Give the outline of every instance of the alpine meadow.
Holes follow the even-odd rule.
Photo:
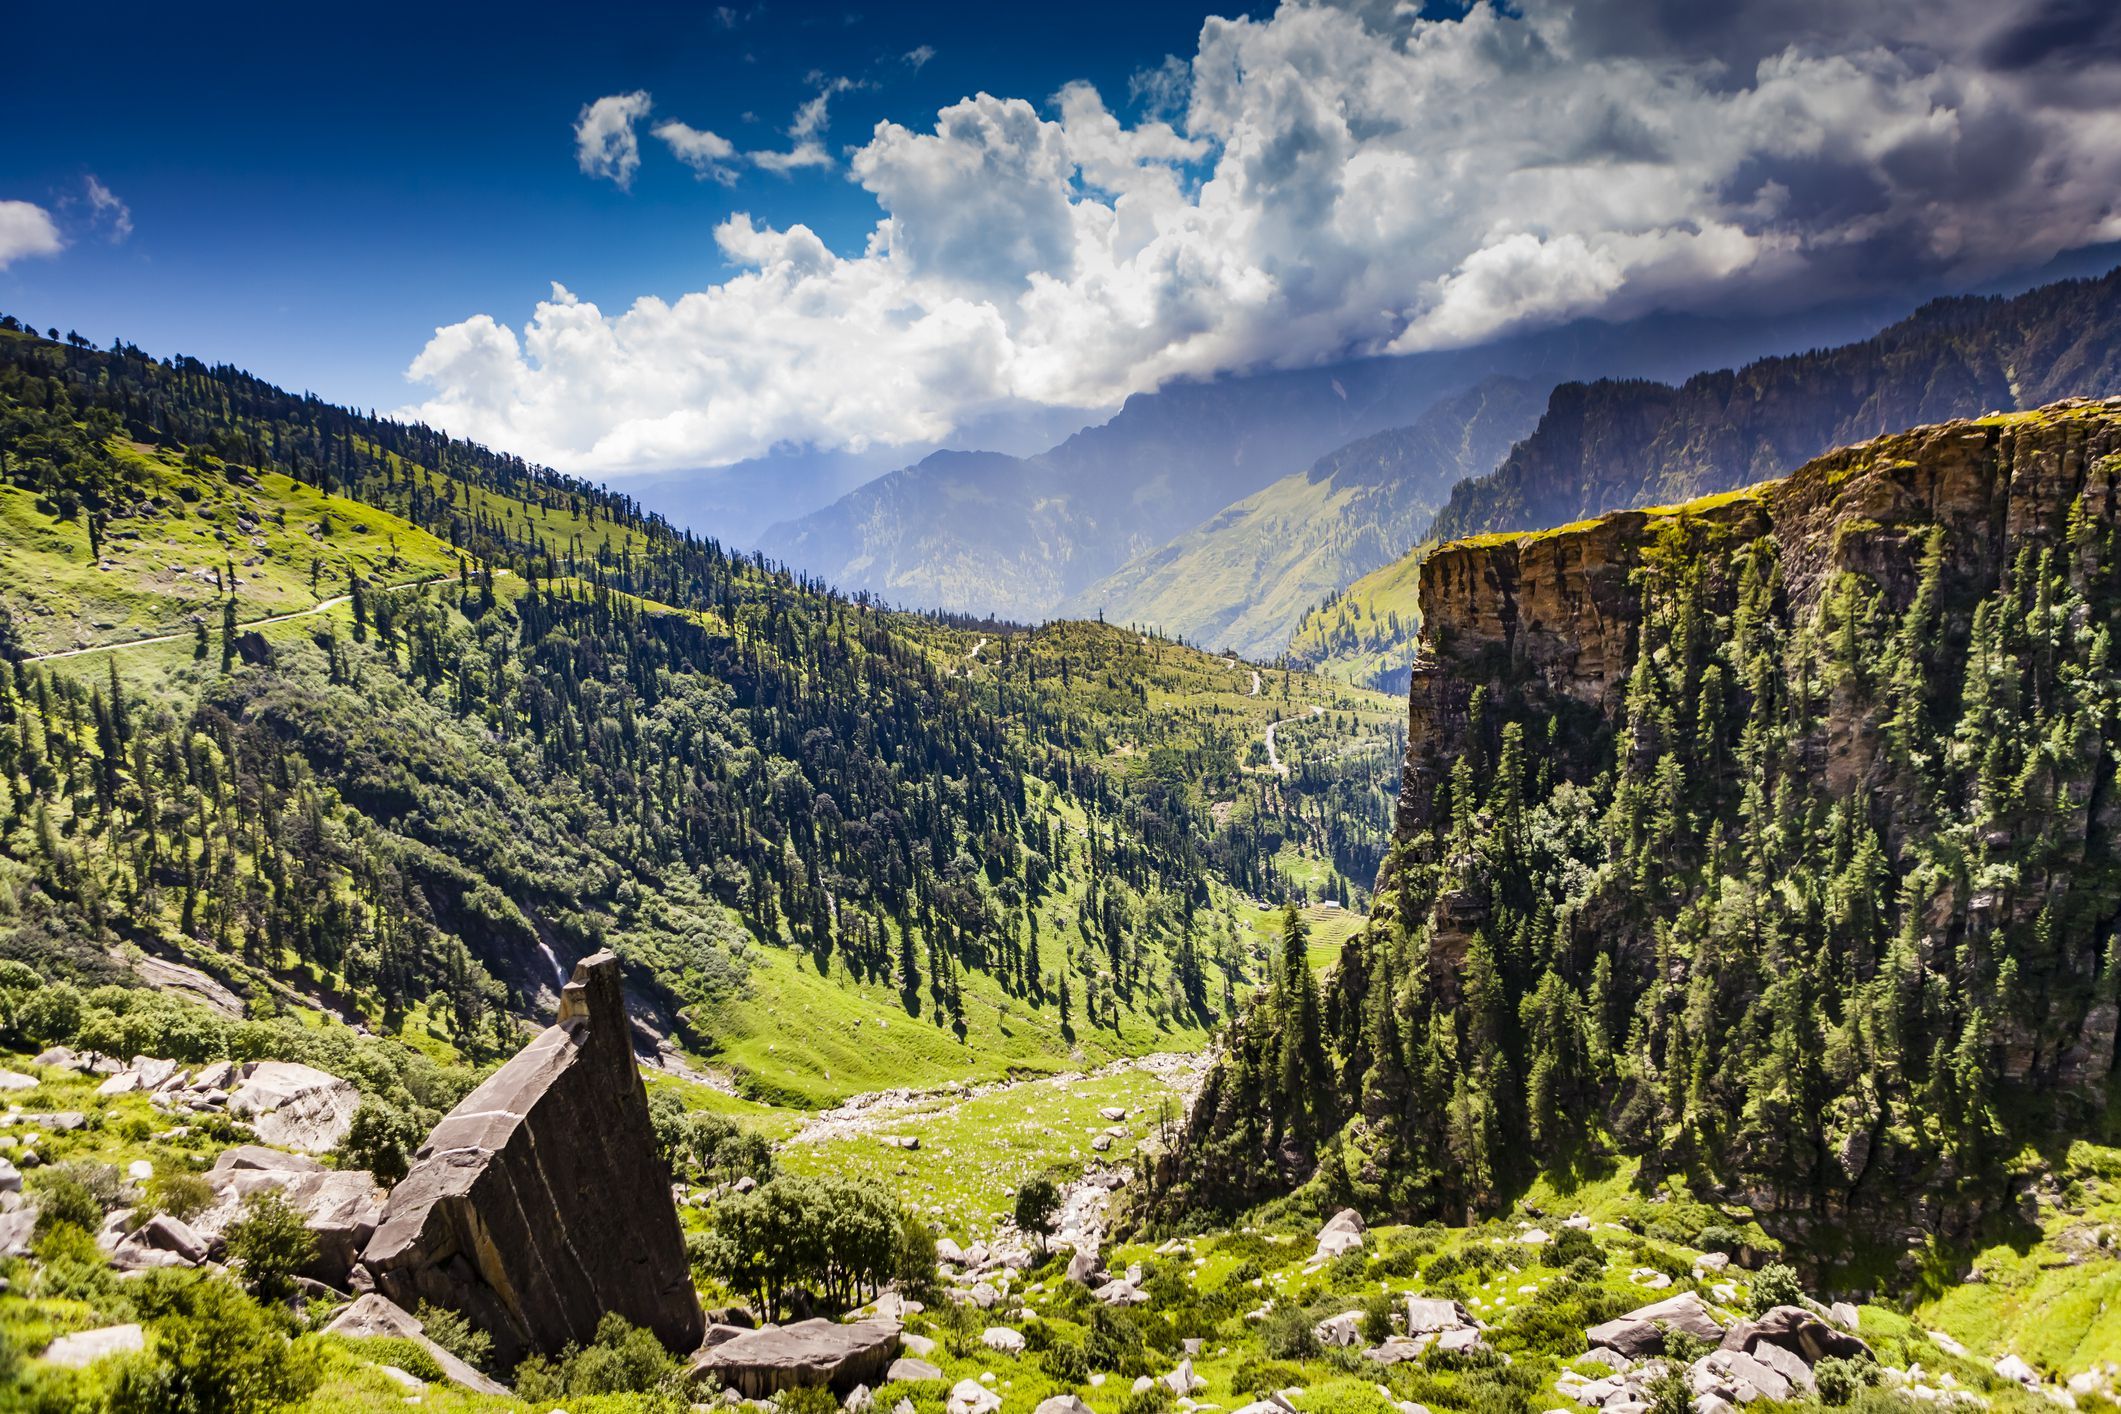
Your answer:
[[[2121,1414],[2121,9],[2075,0],[1674,7],[1653,0],[1105,2],[1058,13],[903,4],[408,10],[25,13],[7,29],[33,67],[99,75],[75,104],[21,82],[0,104],[0,789],[0,1410],[37,1414]]]

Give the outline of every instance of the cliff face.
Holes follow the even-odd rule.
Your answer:
[[[1251,1016],[1204,1095],[1247,1098],[1196,1112],[1168,1176],[1174,1202],[1232,1205],[1261,1196],[1253,1171],[1303,1177],[1305,1136],[1328,1136],[1355,1199],[1414,1217],[1494,1210],[1540,1172],[1608,1155],[1638,1159],[1645,1179],[1686,1172],[1699,1193],[1748,1204],[1777,1235],[1805,1239],[1822,1223],[1882,1240],[1948,1230],[2009,1210],[2032,1179],[2014,1157],[2105,1113],[2121,1005],[2121,398],[1920,428],[1829,453],[1783,479],[1693,504],[1442,546],[1422,569],[1423,653],[1414,672],[1399,824],[1366,929],[1345,947],[1324,1002],[1330,1093],[1278,1091],[1271,1058],[1288,1053],[1288,1015]]]
[[[1940,300],[1873,338],[1835,349],[1763,360],[1739,369],[1700,374],[1678,387],[1639,381],[1606,381],[1557,387],[1539,427],[1491,475],[1459,484],[1430,532],[1435,539],[1559,524],[1611,509],[1681,500],[1756,482],[1839,446],[1908,426],[2041,405],[2066,396],[2121,392],[2121,270],[2097,280],[2064,282],[2009,299]]]

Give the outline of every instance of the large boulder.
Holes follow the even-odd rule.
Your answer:
[[[231,1114],[247,1119],[264,1144],[311,1153],[324,1153],[337,1148],[345,1137],[359,1103],[359,1094],[351,1083],[310,1066],[285,1061],[260,1061],[241,1067],[242,1078],[229,1094],[227,1108]]]
[[[457,1357],[425,1334],[423,1323],[382,1296],[368,1292],[344,1308],[325,1326],[325,1332],[355,1338],[389,1337],[407,1340],[421,1347],[450,1381],[464,1388],[480,1394],[507,1395],[506,1388]]]
[[[1405,1297],[1406,1333],[1412,1335],[1443,1332],[1472,1326],[1471,1318],[1463,1306],[1456,1300],[1410,1296]]]
[[[610,1311],[652,1331],[672,1351],[689,1353],[699,1345],[704,1328],[667,1175],[655,1149],[645,1090],[633,1054],[616,956],[605,950],[582,960],[564,990],[555,1023],[444,1116],[393,1193],[355,1276],[408,1310],[425,1301],[460,1312],[492,1338],[496,1361],[510,1366],[527,1353],[555,1354],[569,1343],[590,1344],[600,1317]]]
[[[43,1352],[42,1359],[48,1364],[63,1368],[82,1368],[110,1356],[136,1353],[145,1349],[144,1330],[138,1323],[126,1323],[62,1336],[53,1341]]]
[[[1721,1348],[1755,1354],[1762,1345],[1774,1345],[1799,1357],[1808,1366],[1827,1356],[1872,1359],[1870,1347],[1857,1336],[1839,1329],[1802,1306],[1784,1305],[1773,1308],[1754,1319],[1740,1321],[1721,1337]]]
[[[363,1249],[385,1215],[383,1196],[371,1174],[361,1170],[328,1170],[312,1158],[246,1144],[223,1152],[206,1176],[217,1200],[192,1223],[215,1255],[222,1249],[228,1227],[242,1217],[248,1197],[263,1190],[276,1190],[300,1216],[317,1242],[317,1257],[302,1274],[343,1290]]]
[[[765,1399],[780,1391],[797,1387],[824,1387],[844,1394],[858,1384],[883,1384],[900,1341],[900,1327],[896,1321],[874,1320],[841,1323],[815,1318],[777,1328],[750,1332],[704,1351],[690,1368],[694,1380],[710,1376],[748,1398]]]
[[[1314,1260],[1332,1260],[1348,1252],[1362,1248],[1364,1225],[1361,1217],[1354,1209],[1342,1209],[1328,1222],[1318,1235]]]
[[[1676,1329],[1713,1345],[1723,1340],[1725,1332],[1696,1295],[1689,1292],[1652,1304],[1588,1330],[1588,1346],[1610,1348],[1633,1360],[1663,1353],[1665,1329]]]

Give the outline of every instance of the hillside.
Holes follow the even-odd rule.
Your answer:
[[[1590,320],[1469,349],[1360,360],[1325,367],[1234,375],[1202,383],[1181,382],[1129,398],[1116,415],[1033,457],[946,451],[869,482],[821,510],[770,527],[756,542],[763,554],[850,592],[867,591],[890,603],[1034,621],[1052,617],[1104,577],[1351,442],[1416,422],[1431,406],[1494,376],[1521,378],[1543,386],[1590,375],[1673,377],[1720,360],[1750,357],[1770,348],[1800,347],[1821,329],[1846,329],[1853,312],[1826,309],[1773,319],[1723,320],[1664,315],[1622,325]],[[1243,606],[1257,585],[1232,582],[1241,593],[1228,605],[1199,604],[1201,615]],[[1174,615],[1145,612],[1131,618],[1176,629]]]
[[[1455,481],[1490,470],[1535,423],[1541,403],[1532,384],[1497,376],[1431,406],[1414,423],[1356,440],[1227,508],[1185,534],[1139,557],[1062,604],[1063,614],[1151,624],[1190,641],[1260,659],[1279,656],[1306,610],[1351,581],[1396,559],[1428,524]]]
[[[1385,701],[1293,674],[1255,698],[1248,669],[1116,629],[1058,626],[1027,638],[891,614],[835,597],[641,515],[624,499],[449,439],[295,398],[231,370],[61,345],[0,327],[0,641],[16,666],[0,689],[0,826],[7,838],[0,951],[57,981],[178,983],[226,1011],[328,1015],[475,1058],[512,1049],[519,1017],[542,1015],[565,968],[602,945],[620,951],[654,1040],[761,1094],[816,1102],[896,1079],[988,1076],[1201,1044],[1253,965],[1238,919],[1247,893],[1361,898],[1383,853],[1398,714]],[[1254,764],[1270,721],[1318,707],[1341,731],[1285,778]]]
[[[2112,655],[2121,603],[2121,405],[2108,399],[1924,428],[1847,448],[1749,491],[1530,534],[1481,536],[1437,549],[1420,569],[1424,654],[1412,677],[1409,751],[1390,863],[1366,929],[1346,946],[1323,994],[1284,983],[1234,1027],[1170,1169],[1170,1207],[1227,1210],[1343,1167],[1365,1208],[1461,1218],[1499,1210],[1537,1181],[1582,1180],[1625,1162],[1747,1211],[1823,1270],[1902,1255],[1905,1281],[1929,1237],[2013,1242],[2020,1196],[2051,1183],[2073,1136],[2102,1134],[2109,1114],[2121,901],[2121,684]]]
[[[1401,689],[1420,622],[1407,592],[1426,546],[1466,535],[1564,524],[1610,510],[1676,502],[1773,478],[1831,449],[1904,427],[2121,391],[2121,269],[2098,279],[2056,282],[2017,296],[1938,300],[1876,336],[1832,349],[1760,360],[1736,370],[1701,373],[1676,386],[1636,380],[1569,384],[1556,388],[1537,427],[1493,472],[1458,484],[1403,566],[1387,568],[1322,601],[1296,627],[1289,646],[1293,661],[1366,686]]]

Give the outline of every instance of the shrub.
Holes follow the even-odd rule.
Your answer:
[[[1648,1414],[1693,1414],[1693,1397],[1684,1366],[1675,1363],[1666,1365],[1664,1369],[1652,1379],[1649,1385],[1650,1405]]]
[[[1589,1258],[1603,1264],[1603,1251],[1589,1232],[1583,1229],[1564,1227],[1548,1244],[1542,1256],[1547,1265],[1557,1268],[1568,1268],[1581,1259]]]
[[[394,1185],[403,1179],[429,1127],[420,1118],[382,1100],[369,1096],[360,1101],[335,1158],[340,1168],[366,1170],[383,1185]]]
[[[1073,1342],[1055,1340],[1040,1356],[1040,1361],[1048,1376],[1056,1383],[1065,1386],[1078,1386],[1087,1381],[1090,1371],[1083,1346]]]
[[[1270,1360],[1297,1361],[1316,1358],[1320,1348],[1312,1323],[1302,1310],[1292,1307],[1283,1307],[1269,1314],[1261,1324],[1261,1343],[1263,1352]]]
[[[1724,1224],[1709,1224],[1702,1229],[1697,1238],[1696,1245],[1705,1251],[1733,1253],[1742,1245],[1742,1239],[1736,1231]]]
[[[35,1198],[37,1209],[35,1232],[41,1236],[61,1226],[71,1226],[92,1234],[100,1227],[105,1209],[87,1184],[64,1165],[32,1172],[28,1177],[25,1185]]]
[[[616,1313],[606,1313],[599,1322],[592,1342],[587,1347],[567,1346],[556,1360],[534,1355],[522,1359],[513,1373],[517,1398],[534,1405],[553,1401],[603,1395],[654,1392],[665,1386],[676,1370],[676,1363],[650,1330],[632,1326]]]
[[[154,1211],[187,1223],[213,1204],[215,1198],[214,1190],[203,1176],[183,1171],[172,1171],[156,1175],[148,1184],[146,1190],[146,1205]]]
[[[1175,1406],[1176,1396],[1170,1387],[1161,1381],[1156,1381],[1140,1391],[1131,1391],[1121,1399],[1118,1414],[1168,1414]]]
[[[478,1369],[490,1372],[492,1363],[492,1343],[489,1334],[473,1327],[461,1313],[422,1301],[414,1315],[422,1324],[424,1334],[445,1350]]]
[[[245,1286],[259,1300],[280,1301],[293,1294],[295,1276],[317,1259],[317,1244],[300,1215],[277,1189],[263,1189],[244,1199],[243,1216],[230,1224],[225,1235],[228,1255],[241,1263]]]
[[[1767,1263],[1756,1275],[1751,1285],[1751,1309],[1757,1315],[1777,1306],[1800,1304],[1804,1294],[1796,1272],[1790,1266],[1780,1263]]]
[[[1381,1344],[1395,1333],[1392,1317],[1397,1307],[1394,1298],[1384,1293],[1378,1293],[1368,1299],[1363,1309],[1361,1329],[1364,1338],[1372,1345]]]
[[[1232,1374],[1232,1388],[1235,1393],[1263,1395],[1272,1393],[1280,1389],[1302,1384],[1304,1378],[1302,1370],[1295,1365],[1259,1359],[1255,1357],[1241,1361]]]
[[[320,1381],[315,1349],[307,1340],[291,1342],[270,1314],[222,1278],[195,1273],[158,1271],[133,1281],[135,1300],[153,1333],[149,1350],[126,1360],[117,1371],[108,1396],[108,1414],[162,1414],[176,1410],[213,1411],[217,1414],[258,1414],[303,1400]]]
[[[1838,1406],[1849,1404],[1864,1389],[1878,1382],[1880,1373],[1875,1363],[1858,1359],[1830,1356],[1821,1359],[1814,1367],[1813,1372],[1820,1398],[1827,1404]]]
[[[1148,1350],[1139,1323],[1132,1313],[1121,1308],[1100,1306],[1093,1314],[1084,1343],[1084,1355],[1091,1367],[1131,1378],[1149,1372]]]
[[[1041,1252],[1045,1250],[1047,1239],[1053,1230],[1055,1217],[1060,1207],[1060,1191],[1052,1179],[1041,1174],[1026,1180],[1017,1190],[1013,1217],[1019,1231],[1037,1234]]]
[[[839,1414],[840,1404],[830,1390],[822,1387],[801,1386],[779,1392],[775,1399],[780,1414]]]

